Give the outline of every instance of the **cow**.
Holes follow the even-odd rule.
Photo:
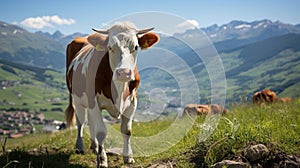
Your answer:
[[[68,127],[74,126],[76,121],[78,132],[75,148],[77,152],[84,153],[84,147],[82,137],[86,113],[90,132],[91,148],[97,156],[97,167],[107,167],[107,158],[104,146],[104,140],[107,134],[107,130],[103,118],[101,111],[105,108],[112,117],[121,119],[121,132],[124,140],[123,153],[123,159],[125,163],[134,163],[133,153],[130,144],[130,138],[132,131],[132,121],[137,105],[137,91],[140,81],[139,73],[136,65],[137,59],[137,53],[139,49],[143,50],[151,47],[159,41],[159,35],[150,32],[153,28],[138,30],[132,22],[117,22],[107,30],[92,29],[97,33],[95,33],[83,38],[75,38],[72,42],[68,44],[66,52],[67,59],[66,64],[66,80],[69,92],[69,105],[66,110],[66,119]]]
[[[253,103],[256,104],[262,105],[266,103],[270,104],[271,103],[277,102],[278,100],[276,93],[272,91],[269,89],[264,89],[264,90],[256,92],[253,96]]]
[[[290,97],[282,97],[278,100],[283,103],[284,103],[292,101],[292,98]]]
[[[217,114],[223,114],[227,113],[227,109],[226,109],[220,105],[216,104],[187,104],[184,109],[183,114],[184,115],[194,115]]]

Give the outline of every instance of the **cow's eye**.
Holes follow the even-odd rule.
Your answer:
[[[110,46],[108,46],[108,50],[112,52],[114,52],[113,48]]]
[[[130,52],[132,53],[138,50],[138,46],[137,45],[133,47]]]

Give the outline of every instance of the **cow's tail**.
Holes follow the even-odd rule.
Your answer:
[[[76,121],[75,112],[75,111],[72,100],[72,96],[73,95],[69,94],[69,104],[66,110],[65,111],[65,115],[68,129],[69,128],[75,126]]]

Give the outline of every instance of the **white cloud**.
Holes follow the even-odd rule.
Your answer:
[[[21,22],[22,25],[30,28],[41,29],[43,29],[45,27],[54,27],[54,25],[70,25],[75,23],[75,20],[73,19],[60,18],[59,16],[55,15],[53,16],[48,16],[34,17],[36,18],[31,17],[27,18]]]
[[[199,27],[199,23],[195,20],[186,20],[186,21],[179,23],[176,27],[176,32],[178,33],[182,33],[186,31],[187,30],[191,29],[195,29]]]

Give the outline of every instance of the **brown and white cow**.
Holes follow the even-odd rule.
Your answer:
[[[256,92],[253,96],[253,103],[256,104],[263,105],[261,104],[269,103],[273,103],[278,101],[278,99],[276,93],[272,91],[269,89],[264,89],[264,90]]]
[[[137,30],[135,26],[129,22],[117,22],[112,27],[105,31],[92,29],[98,33],[89,35],[87,38],[75,38],[67,47],[67,71],[66,75],[68,88],[70,94],[69,105],[66,111],[66,119],[69,126],[74,125],[77,120],[78,134],[76,142],[76,151],[83,153],[84,149],[82,138],[85,118],[87,112],[91,141],[91,148],[97,155],[97,167],[107,167],[107,157],[103,146],[107,131],[102,115],[101,110],[106,109],[113,117],[121,119],[121,131],[124,140],[123,157],[125,163],[134,163],[132,150],[130,144],[130,138],[132,126],[132,121],[137,105],[137,91],[140,81],[140,77],[136,65],[138,48],[145,49],[149,48],[159,41],[159,35],[152,33],[146,33],[154,29]],[[107,34],[107,36],[100,35]]]
[[[183,114],[184,115],[194,115],[217,114],[223,114],[227,113],[227,109],[226,109],[220,105],[216,104],[187,104],[184,109]]]

